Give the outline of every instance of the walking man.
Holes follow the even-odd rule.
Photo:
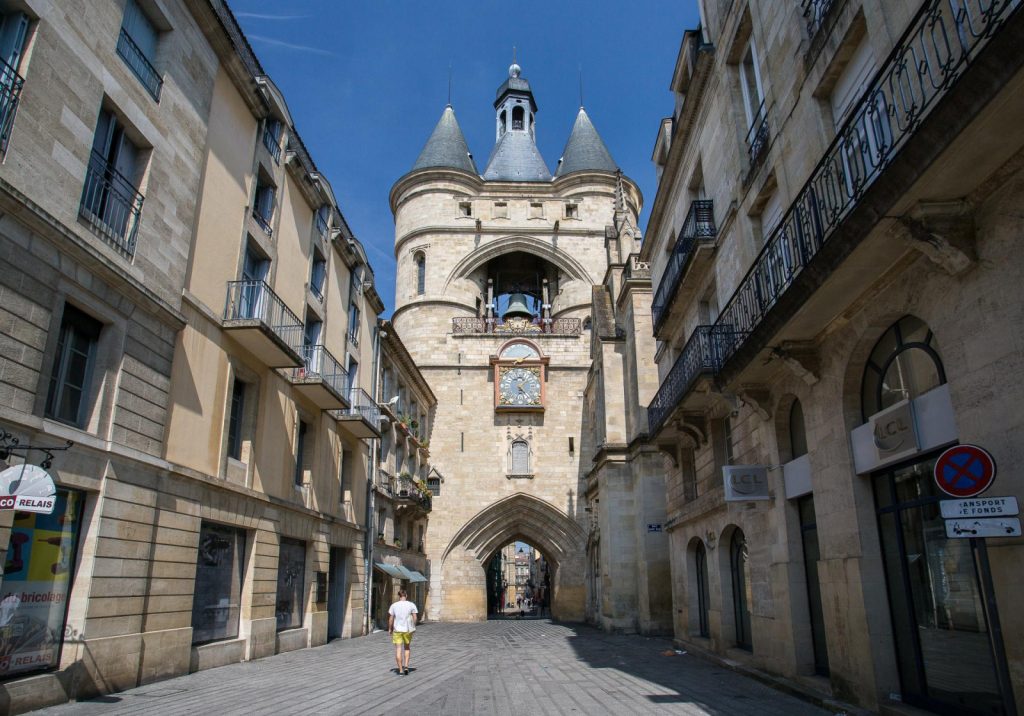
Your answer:
[[[405,589],[399,589],[399,600],[390,605],[389,612],[388,630],[395,647],[395,655],[397,671],[400,675],[408,675],[411,652],[411,641],[418,618],[418,611],[415,604],[407,599],[407,593]]]

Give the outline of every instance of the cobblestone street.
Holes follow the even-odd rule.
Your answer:
[[[393,649],[386,633],[334,642],[326,646],[210,670],[111,695],[97,701],[69,704],[36,712],[49,715],[122,714],[170,715],[175,714],[468,714],[688,714],[793,716],[830,713],[692,655],[662,655],[672,647],[668,639],[610,635],[588,627],[559,625],[546,620],[508,621],[467,624],[424,624],[418,629],[413,648],[412,673],[401,677],[393,671]]]

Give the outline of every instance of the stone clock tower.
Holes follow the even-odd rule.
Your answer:
[[[536,146],[538,104],[518,65],[513,64],[494,101],[496,141],[483,172],[479,172],[451,107],[447,106],[411,171],[396,182],[389,196],[396,226],[395,251],[397,266],[394,325],[438,399],[427,438],[441,493],[434,500],[426,548],[431,565],[428,617],[453,621],[483,620],[487,615],[486,565],[496,552],[515,539],[535,546],[549,562],[551,611],[556,618],[581,621],[584,617],[587,516],[580,498],[589,468],[580,461],[584,393],[591,361],[590,313],[593,287],[604,281],[609,264],[622,263],[635,245],[641,196],[634,183],[622,175],[582,107],[553,174]]]

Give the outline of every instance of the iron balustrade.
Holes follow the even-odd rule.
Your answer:
[[[713,242],[717,235],[717,228],[714,221],[713,200],[699,199],[692,202],[657,288],[652,304],[652,316],[655,333],[659,330],[673,300],[698,243],[703,242]]]
[[[265,124],[262,135],[262,143],[276,163],[280,163],[281,150],[280,139],[272,130],[271,124],[268,120]]]
[[[326,384],[339,396],[345,396],[350,380],[347,372],[325,346],[321,344],[303,346],[301,352],[303,363],[302,367],[292,368],[292,379],[300,380],[320,379]]]
[[[651,274],[650,263],[645,261],[640,261],[638,252],[630,255],[629,256],[624,269],[624,280],[650,280]]]
[[[359,344],[359,339],[357,331],[349,331],[347,334],[347,340],[351,343],[353,347],[358,348]]]
[[[20,99],[20,95],[24,84],[24,80],[13,67],[4,61],[0,59],[0,154],[5,153],[7,148]]]
[[[315,281],[311,281],[309,285],[310,291],[318,301],[323,302],[324,298],[322,286],[317,284]]]
[[[769,137],[769,128],[764,100],[762,100],[754,115],[751,125],[746,136],[749,164],[748,176],[752,174],[765,158]]]
[[[123,27],[119,35],[116,48],[117,53],[132,71],[152,97],[159,102],[163,80],[154,66]]]
[[[806,21],[808,33],[808,37],[813,38],[821,28],[825,18],[836,0],[803,0],[802,6],[803,16]]]
[[[719,367],[718,355],[712,333],[713,326],[703,325],[697,328],[684,347],[648,407],[649,433],[655,434],[692,386],[699,375],[703,373],[713,374]]]
[[[273,230],[268,217],[264,217],[256,207],[253,207],[252,212],[252,216],[258,225],[267,235],[269,237],[273,235]]]
[[[258,321],[265,325],[284,343],[300,354],[303,334],[303,324],[266,282],[259,280],[228,281],[224,318],[225,322],[240,321]]]
[[[90,157],[79,210],[79,215],[88,220],[117,251],[129,259],[133,258],[136,246],[137,234],[144,198],[131,181],[115,169],[102,154],[93,151]]]
[[[343,416],[353,416],[360,417],[364,420],[372,425],[374,429],[379,431],[379,426],[381,414],[379,406],[372,399],[366,391],[357,387],[349,387],[349,401],[350,407],[345,410],[337,411]]]
[[[454,335],[493,334],[506,334],[576,336],[582,334],[582,321],[578,318],[543,319],[531,321],[518,322],[510,321],[506,322],[490,319],[475,317],[453,317],[453,327],[452,331]]]

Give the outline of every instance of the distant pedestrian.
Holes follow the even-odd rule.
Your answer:
[[[407,599],[407,593],[405,589],[400,589],[398,593],[399,599],[390,606],[389,611],[388,631],[395,646],[395,655],[397,671],[400,675],[407,675],[409,671],[409,664],[411,656],[411,642],[418,618],[418,611],[416,605]]]

